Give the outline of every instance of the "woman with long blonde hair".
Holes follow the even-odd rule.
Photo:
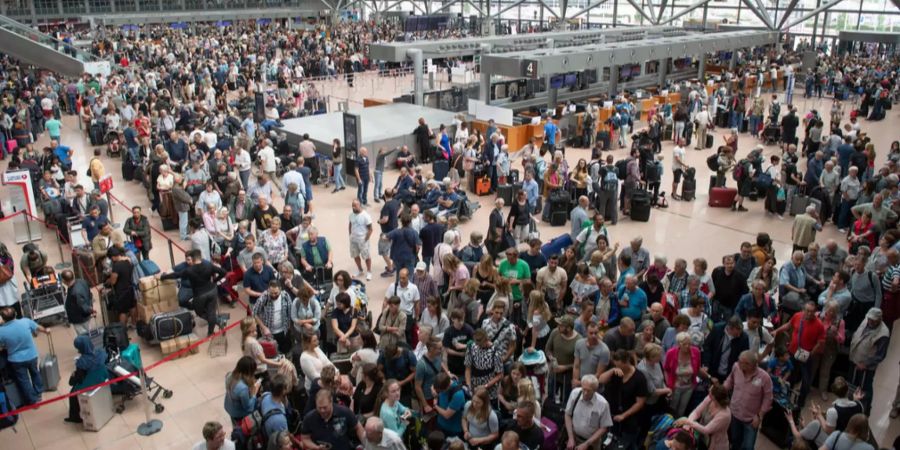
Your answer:
[[[527,311],[528,331],[531,335],[530,346],[527,350],[532,351],[545,348],[551,330],[549,323],[553,316],[542,291],[537,290],[532,290],[529,295],[529,302]]]
[[[259,343],[257,325],[256,321],[254,317],[247,317],[241,320],[240,326],[242,335],[241,348],[244,356],[249,356],[256,362],[257,366],[256,373],[257,377],[263,377],[267,375],[267,371],[269,367],[280,367],[283,362],[267,358],[261,344]]]
[[[524,377],[518,381],[517,387],[518,395],[517,402],[532,402],[535,406],[535,413],[534,417],[535,421],[540,421],[541,415],[541,406],[533,383],[530,377]]]
[[[490,401],[490,396],[487,390],[483,387],[478,387],[473,394],[472,399],[465,405],[462,419],[463,439],[471,448],[475,449],[484,450],[493,449],[499,436],[499,420],[496,412],[491,408]]]

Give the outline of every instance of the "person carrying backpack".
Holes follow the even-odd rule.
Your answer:
[[[599,169],[598,182],[598,186],[595,204],[595,208],[598,213],[613,224],[617,224],[617,215],[616,200],[618,195],[619,179],[614,160],[612,155],[607,155],[606,164]]]

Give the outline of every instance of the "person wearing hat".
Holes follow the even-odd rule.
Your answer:
[[[850,383],[862,388],[864,395],[863,402],[867,415],[871,410],[873,391],[873,382],[878,365],[885,359],[890,338],[890,333],[883,320],[883,314],[881,308],[871,308],[866,315],[866,321],[854,333],[850,344],[849,359],[854,365],[851,375]]]

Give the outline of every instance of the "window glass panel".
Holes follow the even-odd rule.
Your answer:
[[[85,4],[84,0],[62,0],[63,5],[63,9],[66,14],[81,14],[86,12]]]
[[[56,0],[34,0],[35,7],[35,11],[36,15],[59,15],[58,5]]]
[[[159,0],[138,0],[140,9],[142,12],[147,11],[159,11]]]
[[[136,10],[136,5],[135,0],[114,0],[115,4],[116,12],[131,12]]]
[[[109,0],[90,0],[89,4],[90,12],[93,13],[102,13],[111,11],[111,6]]]

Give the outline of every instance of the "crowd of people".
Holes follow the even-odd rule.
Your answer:
[[[298,114],[316,90],[303,77],[374,67],[365,57],[365,44],[395,36],[387,25],[337,27],[330,36],[300,31],[200,28],[194,35],[162,30],[108,35],[94,46],[99,55],[113,55],[119,65],[111,77],[89,75],[69,80],[4,64],[2,148],[13,154],[9,167],[36,170],[43,211],[50,223],[81,222],[113,320],[137,326],[134,262],[148,258],[152,243],[149,223],[156,218],[190,244],[185,261],[158,277],[181,280],[178,301],[206,321],[209,335],[222,323],[218,303],[247,300],[248,316],[240,321],[242,355],[225,378],[224,407],[232,424],[206,423],[198,450],[264,441],[270,448],[342,449],[463,448],[494,449],[600,448],[713,449],[753,449],[760,429],[783,426],[794,448],[874,450],[867,417],[875,400],[873,381],[887,353],[891,326],[900,316],[900,234],[897,229],[899,144],[895,141],[883,166],[876,167],[874,145],[866,134],[861,107],[885,108],[897,87],[896,61],[822,55],[829,91],[835,94],[828,132],[823,132],[824,115],[813,111],[803,118],[776,92],[771,94],[693,87],[680,105],[655,111],[641,128],[630,99],[617,99],[610,142],[632,147],[622,172],[599,138],[590,157],[569,166],[554,122],[546,121],[545,139],[513,152],[493,122],[483,135],[464,121],[436,130],[420,119],[415,149],[360,149],[354,173],[359,193],[349,206],[347,232],[317,228],[315,214],[318,197],[344,189],[341,141],[333,141],[330,172],[307,135],[294,147],[278,129],[280,120]],[[802,198],[814,198],[794,218],[791,260],[776,262],[773,238],[765,232],[737,245],[712,267],[704,258],[667,257],[635,236],[613,236],[611,225],[630,213],[633,193],[649,188],[659,198],[662,140],[674,139],[672,199],[688,171],[685,145],[694,138],[700,151],[713,126],[732,128],[710,159],[717,186],[738,185],[733,210],[744,212],[743,198],[766,197],[766,211],[780,218]],[[39,401],[41,386],[32,334],[41,328],[22,315],[14,276],[0,282],[0,343],[29,403]],[[113,228],[98,185],[107,171],[101,160],[101,148],[123,152],[123,178],[143,182],[151,200],[149,218],[137,205],[121,230]],[[486,231],[463,234],[459,221],[470,216],[471,179],[486,175],[493,191],[520,180],[512,201],[496,198]],[[95,186],[81,186],[68,136],[60,134],[60,115],[78,115],[87,139],[97,143],[87,171]],[[551,252],[533,230],[561,197],[570,202],[570,244]],[[68,319],[81,331],[95,313],[84,280],[64,271]],[[384,260],[381,277],[393,280],[384,293],[365,289],[373,274],[372,249]],[[815,235],[830,219],[848,240],[816,243]],[[102,356],[81,338],[82,379]],[[768,128],[776,127],[780,153],[763,158]],[[439,180],[422,160],[445,159],[452,168]],[[34,273],[47,258],[35,247],[21,264]],[[264,119],[253,117],[253,93],[268,94]],[[348,250],[356,269],[334,267],[334,253]],[[394,152],[399,173],[395,184],[383,180]],[[772,53],[752,67],[790,64]],[[46,133],[51,144],[38,153],[33,143]],[[0,247],[0,263],[11,270],[13,259]],[[725,79],[765,73],[742,68]],[[799,412],[809,404],[815,419],[802,422]],[[889,415],[900,416],[900,388]],[[368,201],[381,204],[377,216]]]

